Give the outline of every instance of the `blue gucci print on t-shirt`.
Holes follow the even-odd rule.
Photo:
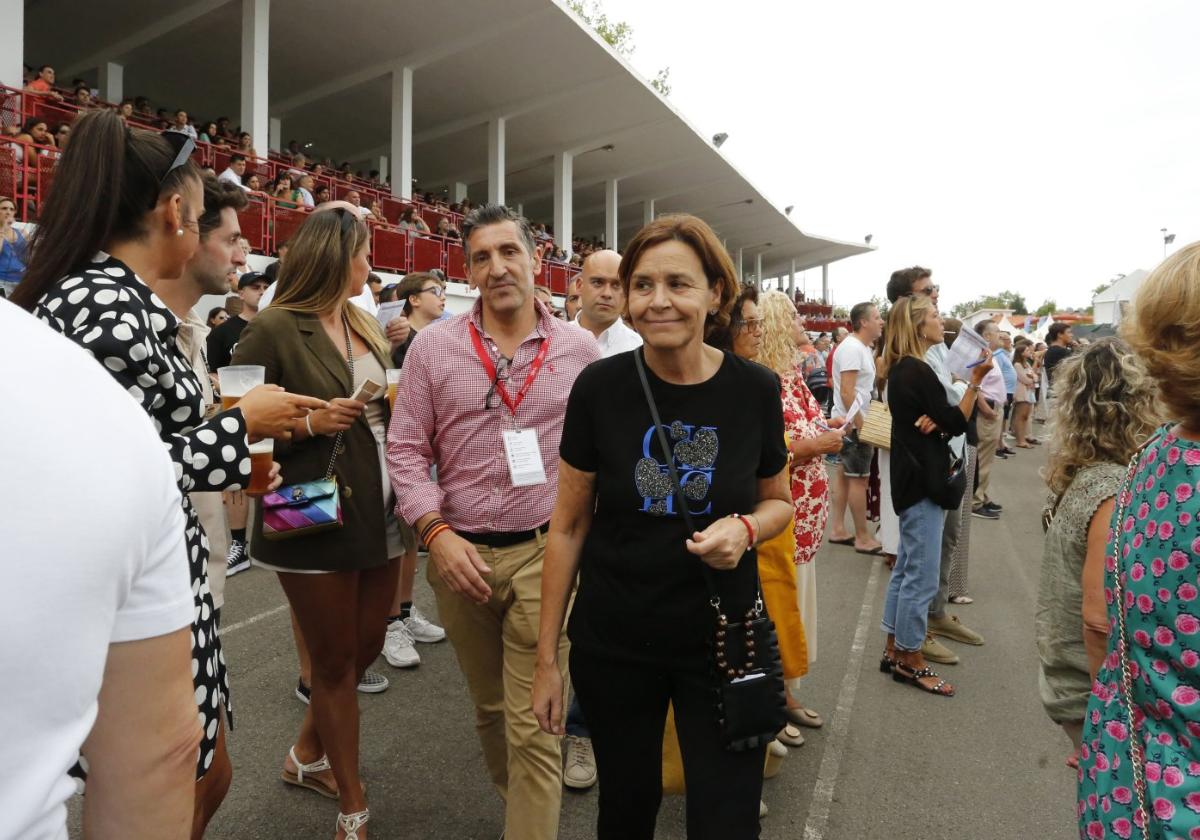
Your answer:
[[[702,516],[711,512],[712,502],[706,501],[712,482],[719,446],[717,428],[709,426],[696,427],[676,420],[666,429],[684,495],[691,502],[704,504],[699,510],[689,504],[689,512],[694,516]],[[658,461],[652,451],[657,441],[657,430],[652,424],[643,435],[642,456],[635,466],[635,481],[639,494],[643,497],[642,511],[657,516],[678,516],[669,469],[666,464]]]

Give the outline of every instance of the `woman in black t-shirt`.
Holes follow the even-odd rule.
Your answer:
[[[741,616],[755,602],[756,584],[754,545],[786,528],[792,511],[778,379],[767,369],[703,344],[706,331],[727,324],[738,287],[732,263],[707,225],[695,217],[679,216],[651,223],[636,236],[619,267],[631,322],[644,340],[644,348],[594,363],[579,376],[571,392],[562,436],[558,496],[548,535],[533,704],[543,730],[562,735],[564,688],[557,667],[557,640],[578,573],[579,587],[569,625],[572,681],[590,728],[600,779],[598,838],[604,840],[652,838],[661,794],[661,750],[668,703],[673,704],[688,792],[688,838],[756,838],[765,747],[740,753],[725,751],[717,718],[708,649],[716,625],[701,563],[713,569],[724,614]],[[635,352],[643,352],[647,376],[673,451],[662,453],[635,366]],[[676,507],[667,459],[674,458],[699,532],[689,535]]]
[[[887,398],[892,417],[890,486],[893,506],[899,518],[900,534],[898,553],[885,599],[882,627],[887,637],[881,669],[900,681],[942,696],[952,696],[955,690],[927,666],[921,649],[927,633],[928,609],[938,588],[942,533],[945,511],[959,507],[964,489],[950,486],[951,455],[947,440],[965,432],[984,376],[993,366],[987,350],[971,370],[972,381],[958,406],[948,403],[945,389],[925,359],[928,349],[943,341],[944,325],[932,298],[921,295],[901,297],[889,313],[881,371],[887,380]]]

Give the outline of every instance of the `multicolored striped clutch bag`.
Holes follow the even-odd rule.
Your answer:
[[[313,534],[322,531],[341,527],[343,523],[339,490],[336,477],[311,482],[282,486],[278,490],[263,497],[261,501],[263,512],[263,538],[270,540],[280,540]]]

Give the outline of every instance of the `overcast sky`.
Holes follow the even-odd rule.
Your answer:
[[[609,16],[633,24],[636,49],[631,62],[648,78],[661,66],[671,66],[672,101],[707,136],[723,130],[730,135],[722,151],[779,205],[795,204],[794,218],[806,232],[859,241],[870,232],[879,251],[834,264],[830,270],[833,301],[846,305],[881,293],[892,269],[917,263],[932,267],[946,309],[958,301],[1009,289],[1023,293],[1032,309],[1051,297],[1062,307],[1089,305],[1093,288],[1135,268],[1151,269],[1163,256],[1162,226],[1178,235],[1172,249],[1200,238],[1200,64],[1194,47],[1200,27],[1200,1],[1161,0],[1145,3],[1011,0],[1005,4],[879,0],[820,2],[813,0],[692,0],[688,3],[602,0]],[[808,293],[820,293],[820,271],[807,272]]]

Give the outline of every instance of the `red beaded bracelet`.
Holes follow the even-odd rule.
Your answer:
[[[749,542],[748,543],[748,548],[754,546],[756,541],[756,535],[753,527],[747,517],[733,512],[729,517],[738,519],[745,527],[748,533]]]

